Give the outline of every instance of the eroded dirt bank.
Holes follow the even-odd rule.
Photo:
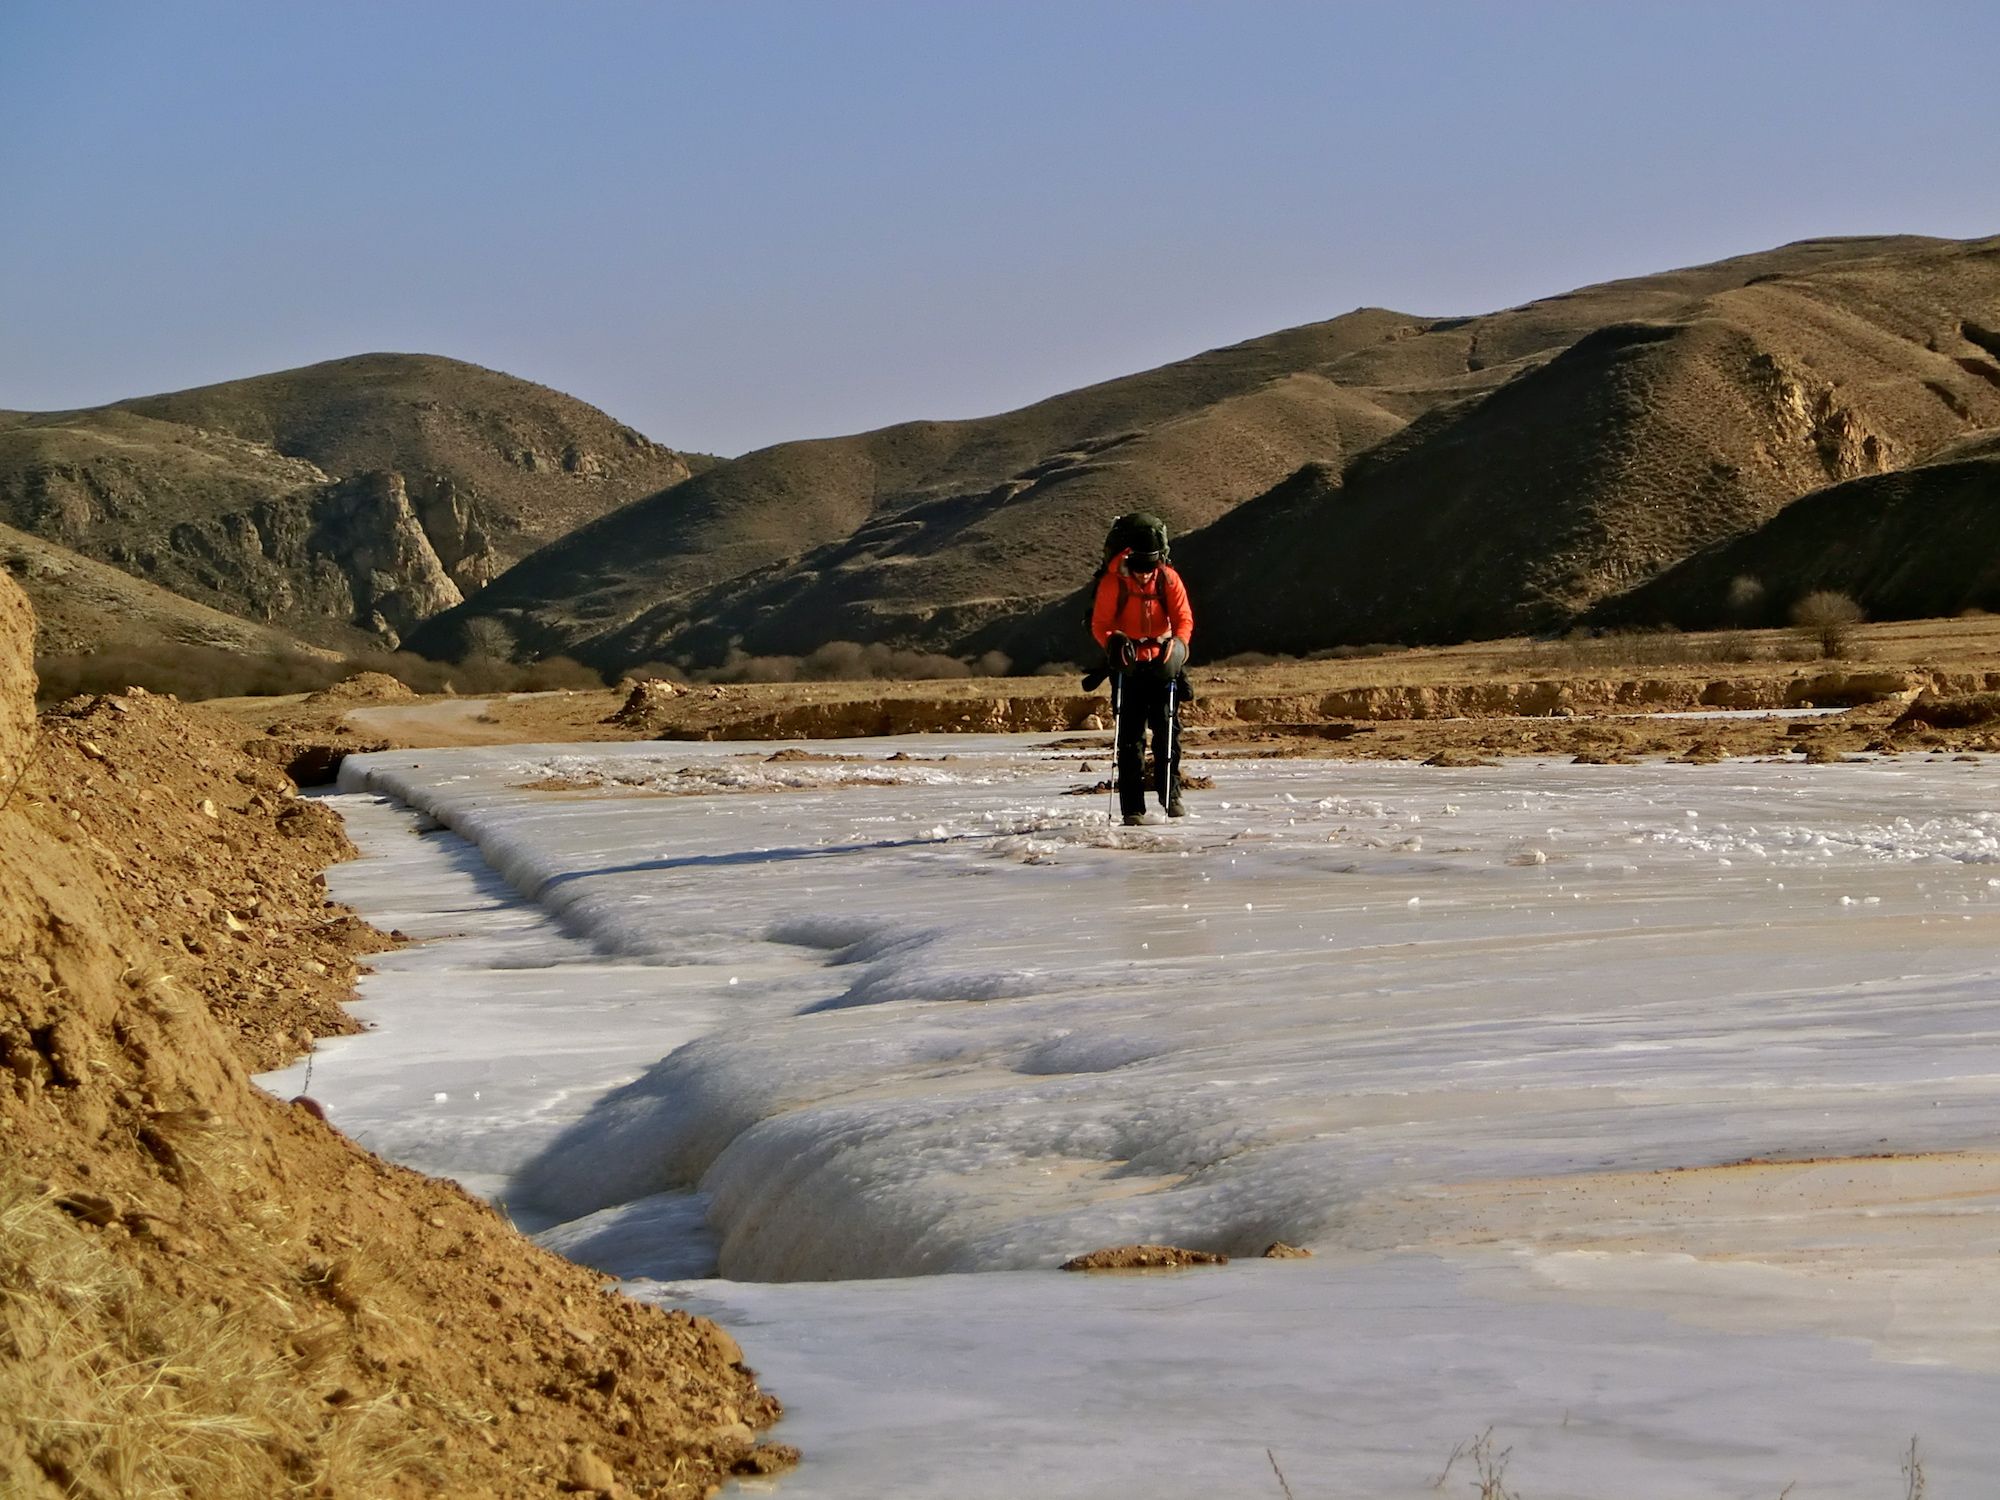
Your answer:
[[[708,1322],[608,1295],[599,1277],[530,1245],[481,1202],[362,1152],[304,1107],[269,1099],[248,1077],[348,1023],[339,1010],[361,955],[385,940],[325,900],[321,869],[350,851],[332,815],[295,799],[280,772],[239,752],[236,727],[144,693],[81,701],[34,720],[27,602],[0,577],[0,1494],[52,1496],[705,1495],[730,1473],[783,1467],[791,1455],[755,1439],[777,1416],[729,1336]]]

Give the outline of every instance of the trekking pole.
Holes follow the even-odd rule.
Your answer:
[[[1165,727],[1164,743],[1156,773],[1156,788],[1163,812],[1170,803],[1174,772],[1173,767],[1177,726],[1176,681],[1169,677],[1166,690]]]
[[[1119,743],[1122,673],[1114,672],[1110,674],[1110,694],[1113,740],[1112,755],[1112,775],[1110,779],[1110,818],[1115,824],[1118,816],[1119,762],[1121,752]]]

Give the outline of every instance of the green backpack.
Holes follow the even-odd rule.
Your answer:
[[[1171,558],[1167,525],[1161,518],[1149,512],[1137,511],[1118,516],[1112,523],[1105,539],[1100,572],[1121,552],[1129,549],[1144,552],[1158,552],[1163,562],[1170,562]]]

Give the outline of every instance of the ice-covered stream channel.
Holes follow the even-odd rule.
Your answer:
[[[1429,1496],[1456,1443],[1491,1426],[1524,1496],[1900,1496],[1913,1432],[1933,1496],[2000,1494],[2000,1156],[2000,767],[1991,762],[1603,767],[1530,764],[1457,771],[1385,763],[1220,762],[1187,823],[1113,830],[1103,798],[1061,795],[1098,775],[1036,739],[949,737],[816,746],[841,758],[768,758],[774,746],[665,744],[392,752],[349,759],[335,798],[365,856],[333,873],[335,895],[420,941],[377,960],[358,1011],[376,1029],[318,1049],[311,1092],[363,1144],[496,1198],[548,1243],[731,1325],[790,1414],[782,1432],[809,1460],[777,1487],[786,1496],[1277,1496],[1270,1448],[1296,1496]],[[1066,1276],[1049,1269],[1073,1252],[1144,1239],[1254,1254],[1279,1238],[1317,1255],[1142,1279]],[[265,1082],[297,1093],[304,1064]],[[1441,1492],[1474,1477],[1461,1457]]]

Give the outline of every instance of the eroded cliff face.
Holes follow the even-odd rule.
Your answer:
[[[461,602],[464,596],[445,568],[412,504],[402,475],[376,471],[321,491],[312,505],[314,526],[307,540],[308,564],[327,559],[345,576],[349,619],[381,637],[392,648],[421,621]]]
[[[168,529],[160,545],[120,550],[112,562],[216,608],[314,635],[314,625],[351,626],[367,631],[392,648],[422,620],[461,601],[463,593],[445,569],[414,509],[400,474],[373,473],[254,502],[243,509],[180,522]]]
[[[465,596],[485,586],[507,566],[495,545],[475,491],[451,477],[433,475],[405,481],[409,496],[423,530],[446,573]]]
[[[1890,439],[1875,429],[1865,416],[1843,400],[1832,384],[1778,356],[1766,352],[1751,361],[1753,379],[1761,384],[1769,400],[1775,442],[1770,445],[1769,457],[1773,467],[1782,470],[1797,467],[1802,460],[1816,464],[1821,473],[1806,473],[1807,481],[1837,482],[1867,474],[1887,472],[1898,459]]]
[[[380,470],[336,480],[312,465],[233,438],[216,438],[218,453],[198,452],[169,485],[158,466],[102,451],[71,461],[30,466],[0,493],[0,519],[210,607],[338,644],[358,629],[392,648],[423,620],[460,602],[499,569],[476,496],[447,478],[421,481],[419,504],[401,473]]]

